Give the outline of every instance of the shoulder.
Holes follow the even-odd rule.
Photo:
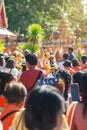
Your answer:
[[[11,126],[12,130],[21,129],[23,127],[26,129],[24,130],[28,130],[25,128],[24,119],[24,113],[25,109],[21,109],[18,113],[17,111],[17,114],[16,114]]]
[[[63,113],[62,117],[63,121],[62,120],[62,125],[60,130],[70,130],[70,129],[67,122],[66,117]]]
[[[67,119],[69,125],[70,124],[71,116],[72,118],[72,114],[74,110],[74,109],[78,103],[79,102],[73,102],[69,105],[66,115]]]
[[[16,68],[12,68],[12,71],[14,71],[18,72],[18,69]]]
[[[41,76],[42,78],[48,75],[48,72],[47,74],[46,70],[41,69],[38,68],[34,70],[38,72],[38,73],[41,72]]]
[[[45,70],[41,70],[42,72],[41,78],[42,76],[42,78],[47,76],[48,74]]]

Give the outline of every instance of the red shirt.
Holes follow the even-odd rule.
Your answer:
[[[21,76],[19,81],[22,82],[27,89],[27,90],[31,88],[35,81],[37,77],[40,70],[41,69],[29,69],[31,70],[24,71]],[[47,77],[47,72],[43,70],[42,71],[41,78],[45,77],[46,75]]]

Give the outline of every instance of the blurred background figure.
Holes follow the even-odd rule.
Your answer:
[[[19,72],[17,68],[16,67],[15,61],[12,59],[10,57],[6,64],[5,68],[1,70],[1,72],[5,72],[10,73],[16,78],[18,78],[19,74]]]

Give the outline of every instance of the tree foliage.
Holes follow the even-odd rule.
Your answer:
[[[43,32],[42,27],[38,24],[33,24],[29,26],[28,25],[27,31],[27,35],[26,36],[29,42],[35,44],[36,44],[42,41],[43,37]]]
[[[78,26],[82,27],[81,26],[87,23],[84,14],[83,9],[82,0],[14,0],[5,0],[6,9],[7,13],[9,28],[12,30],[16,30],[17,32],[19,31],[21,33],[26,33],[26,28],[30,25],[34,23],[39,24],[43,27],[45,34],[45,38],[48,38],[49,40],[49,37],[53,30],[55,30],[57,28],[60,21],[63,16],[65,15],[69,22],[70,26],[74,29]]]

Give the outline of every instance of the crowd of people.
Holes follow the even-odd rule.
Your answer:
[[[81,61],[80,61],[76,58],[76,54],[74,53],[74,49],[71,47],[69,47],[67,52],[62,53],[62,58],[59,62],[55,55],[52,51],[49,52],[43,48],[43,54],[40,54],[40,52],[34,53],[30,52],[27,50],[23,52],[19,53],[17,51],[13,52],[10,54],[0,54],[0,130],[83,130],[87,129],[87,122],[86,124],[87,118],[87,58],[86,54],[81,56]],[[72,94],[72,90],[71,86],[75,89]],[[72,98],[74,97],[72,96],[77,97],[78,94],[79,98]]]

